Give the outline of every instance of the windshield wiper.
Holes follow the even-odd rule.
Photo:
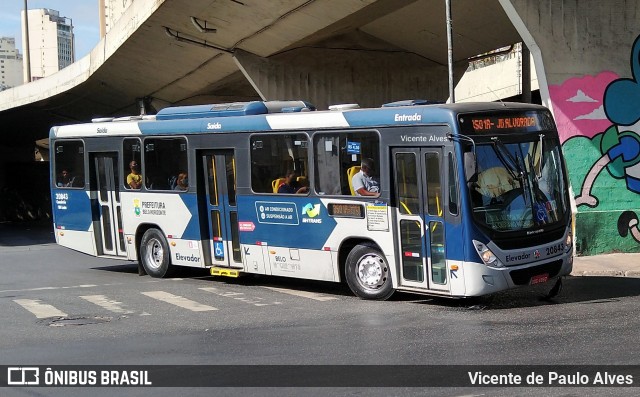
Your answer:
[[[491,138],[494,144],[495,151],[499,159],[515,180],[516,179],[523,179],[524,173],[516,159],[514,159],[512,155],[501,141],[496,137]]]

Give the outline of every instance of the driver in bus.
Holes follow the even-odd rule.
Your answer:
[[[65,169],[63,169],[59,177],[59,180],[57,184],[58,187],[72,187],[74,178],[70,176],[72,175]]]
[[[380,197],[380,189],[378,181],[372,177],[372,173],[374,170],[374,161],[369,158],[362,158],[360,171],[353,176],[352,180],[353,188],[357,196]]]
[[[134,160],[129,163],[130,171],[131,171],[127,177],[127,185],[132,189],[140,189],[142,184],[142,176],[139,171],[139,164]]]

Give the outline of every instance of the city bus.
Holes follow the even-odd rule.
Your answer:
[[[56,243],[93,256],[137,261],[141,270],[154,277],[169,277],[178,266],[205,268],[214,276],[267,275],[346,283],[357,297],[384,301],[397,291],[458,298],[480,296],[516,287],[561,280],[573,268],[572,227],[567,174],[555,123],[549,110],[543,106],[517,103],[434,104],[412,99],[383,105],[379,108],[360,108],[354,104],[333,106],[321,112],[305,101],[263,101],[164,108],[154,115],[94,119],[90,123],[52,127],[50,133],[52,200]],[[366,176],[378,186],[378,193],[364,196],[354,189],[354,180]]]

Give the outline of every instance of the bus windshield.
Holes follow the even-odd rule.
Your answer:
[[[559,151],[560,147],[556,139],[550,138],[543,138],[527,141],[503,143],[499,138],[493,137],[490,143],[476,145],[477,172],[475,178],[470,178],[469,189],[474,219],[480,224],[497,232],[519,231],[549,225],[560,222],[564,219],[568,206],[565,189],[563,170]]]

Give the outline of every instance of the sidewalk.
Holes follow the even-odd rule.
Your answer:
[[[640,277],[640,253],[616,253],[614,254],[607,254],[591,256],[575,256],[574,261],[572,276],[606,276],[629,277]]]

